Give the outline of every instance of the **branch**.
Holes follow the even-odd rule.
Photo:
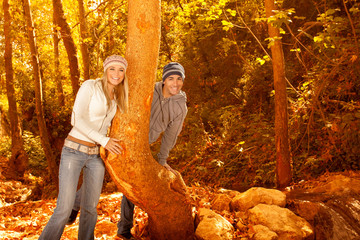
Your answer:
[[[351,17],[349,13],[346,5],[345,0],[343,0],[343,4],[347,15],[349,19],[350,24],[352,29],[352,32],[354,36],[355,40],[356,51],[356,55],[359,55],[359,47],[357,39],[357,37],[353,22]]]
[[[97,11],[100,7],[101,6],[108,2],[110,0],[106,0],[102,2],[96,7],[96,8],[88,12],[85,16],[85,18],[87,18],[89,14],[95,11]],[[72,28],[73,30],[78,25],[81,23],[79,22],[75,24]]]
[[[236,6],[236,10],[239,16],[239,17],[247,30],[248,30],[258,43],[264,52],[269,58],[272,62],[272,59],[270,55],[264,47],[260,41],[250,28],[246,23],[242,17],[238,9],[237,4]],[[285,79],[289,86],[299,95],[301,95],[296,89],[290,82],[287,78],[286,76]],[[239,27],[241,26],[238,26],[233,24],[234,26]],[[226,14],[225,12],[225,15],[227,18],[229,20]]]
[[[315,106],[318,102],[318,99],[322,91],[326,84],[328,79],[336,73],[339,67],[335,66],[323,81],[320,86],[317,90],[317,91],[314,98],[313,99],[314,104],[315,102]],[[309,135],[310,127],[315,110],[314,106],[313,108],[312,106],[311,112],[307,126],[306,132],[301,139],[298,144],[295,150],[293,151],[295,151],[299,148],[301,143],[307,134],[308,135]],[[308,145],[308,150],[309,148],[309,143]]]

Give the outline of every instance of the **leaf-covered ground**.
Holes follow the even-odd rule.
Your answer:
[[[0,180],[0,201],[2,205],[0,207],[0,239],[5,240],[27,239],[29,240],[38,238],[43,228],[51,216],[56,205],[56,199],[32,201],[23,201],[21,197],[25,198],[30,192],[29,186],[23,184],[17,181],[12,181]],[[95,230],[95,239],[118,239],[116,236],[117,227],[116,225],[120,217],[120,207],[122,194],[119,192],[108,194],[102,194],[98,207],[98,221]],[[199,186],[189,187],[190,195],[194,205],[194,211],[200,206],[204,206],[209,207],[214,193],[211,191]],[[137,239],[148,239],[146,230],[147,218],[147,214],[139,208],[135,206],[135,226],[132,230]],[[73,225],[66,226],[63,234],[62,239],[77,240],[77,233],[79,217],[76,221]],[[228,220],[233,221],[233,216],[227,215]]]
[[[26,175],[26,179],[22,181],[7,180],[4,176],[8,167],[8,159],[0,156],[0,240],[18,240],[26,239],[30,240],[38,238],[46,224],[50,218],[56,205],[56,198],[51,199],[31,200],[32,199],[39,199],[43,192],[53,191],[44,186],[40,179],[28,174]],[[120,208],[122,193],[115,190],[117,188],[111,182],[106,192],[111,193],[102,193],[100,199],[98,207],[98,220],[95,229],[95,239],[120,239],[116,237],[117,227],[117,223],[120,218]],[[214,189],[196,185],[196,186],[187,187],[192,201],[194,215],[199,207],[211,207],[211,202],[215,193]],[[146,213],[136,206],[134,219],[135,223],[132,232],[136,239],[145,240],[149,239],[146,229],[147,221],[148,217]],[[66,225],[61,240],[76,240],[79,220],[79,216],[73,225]],[[235,217],[230,214],[225,212],[221,214],[231,222],[233,222]],[[54,195],[49,192],[44,195]],[[242,235],[239,232],[235,235]]]
[[[8,240],[37,239],[51,216],[56,205],[56,198],[52,199],[31,200],[39,187],[36,187],[36,181],[30,174],[24,182],[10,180],[6,180],[3,174],[6,170],[6,159],[0,157],[0,240]],[[116,237],[117,226],[116,225],[120,217],[120,208],[122,193],[110,190],[110,193],[102,193],[98,207],[98,221],[95,228],[95,239],[120,239]],[[211,202],[218,193],[222,191],[221,189],[216,189],[205,186],[194,185],[187,188],[192,201],[194,215],[200,207],[212,208]],[[148,217],[146,213],[139,208],[135,206],[135,224],[132,232],[136,239],[143,240],[149,240],[146,229]],[[293,189],[308,189],[320,186],[325,186],[327,182],[331,181],[333,175],[338,173],[327,173],[316,179],[306,181],[302,181],[289,187]],[[74,224],[66,226],[61,240],[73,240],[77,239],[78,222],[79,217]],[[216,211],[228,220],[230,223],[235,224],[238,220],[233,212],[223,211]],[[251,235],[251,227],[248,231],[242,232],[237,229],[234,234],[234,239],[249,239]],[[342,175],[347,175],[353,178],[360,179],[360,172],[343,172]]]
[[[39,235],[49,219],[56,205],[56,199],[52,200],[44,200],[36,201],[20,202],[0,208],[1,221],[0,230],[0,239],[38,239]],[[120,208],[121,193],[102,195],[98,209],[99,216],[95,232],[96,239],[111,239],[115,238],[117,228],[116,224],[119,218]],[[66,226],[62,239],[77,239],[78,218],[75,223],[69,226]],[[136,211],[138,221],[140,226],[147,220],[146,215],[138,209]]]

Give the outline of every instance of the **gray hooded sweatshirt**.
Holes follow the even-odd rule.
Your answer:
[[[162,132],[163,132],[160,149],[160,151],[158,154],[158,162],[162,165],[166,164],[167,159],[170,151],[174,146],[176,142],[178,136],[182,129],[182,126],[187,113],[186,98],[186,94],[182,91],[178,94],[165,99],[162,93],[162,82],[157,82],[155,86],[151,108],[150,124],[149,129],[149,142],[150,144],[156,141]]]

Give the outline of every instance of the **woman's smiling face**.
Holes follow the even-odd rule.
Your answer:
[[[125,68],[121,65],[111,65],[106,71],[108,72],[106,73],[108,84],[115,86],[116,86],[121,83],[124,79],[125,75]]]

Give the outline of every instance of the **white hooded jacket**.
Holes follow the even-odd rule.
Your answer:
[[[110,138],[106,136],[107,132],[112,120],[115,115],[117,107],[114,99],[112,102],[110,108],[108,108],[106,98],[102,88],[101,79],[95,80],[86,80],[81,86],[76,96],[71,118],[71,123],[73,127],[70,132],[69,135],[82,140],[100,145],[105,147]]]

